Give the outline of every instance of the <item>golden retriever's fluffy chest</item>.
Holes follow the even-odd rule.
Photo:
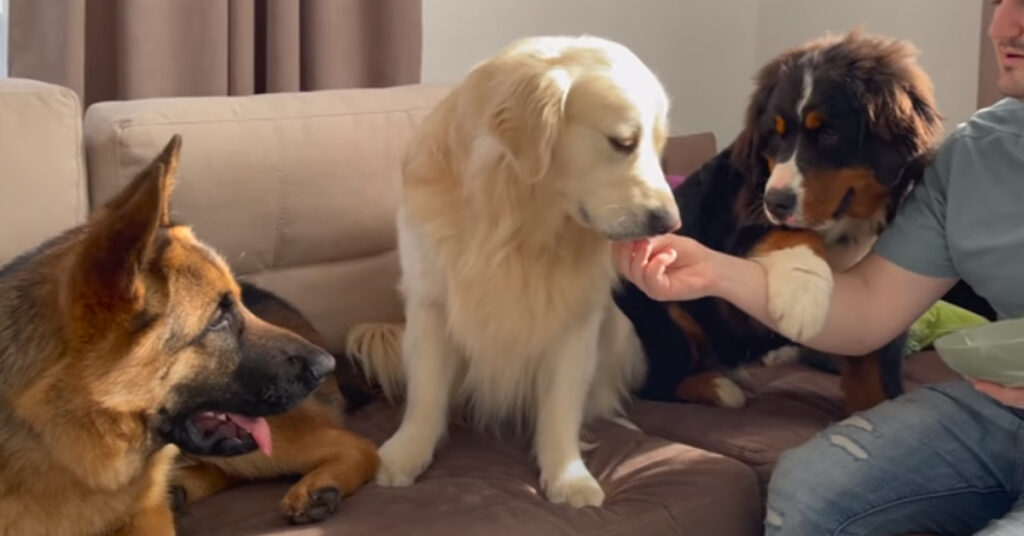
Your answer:
[[[446,285],[445,305],[450,318],[449,327],[459,343],[476,358],[497,359],[514,352],[519,360],[538,356],[553,345],[556,340],[603,308],[609,299],[614,276],[607,248],[590,246],[580,251],[568,244],[565,250],[530,255],[524,251],[492,251],[484,255],[494,261],[481,263],[475,254],[451,258]]]

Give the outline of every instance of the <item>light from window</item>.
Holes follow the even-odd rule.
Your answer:
[[[8,72],[8,20],[9,8],[8,0],[0,0],[0,78],[6,77]]]

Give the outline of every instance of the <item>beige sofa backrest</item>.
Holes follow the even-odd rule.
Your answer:
[[[237,97],[191,97],[99,103],[89,107],[85,117],[85,138],[93,207],[107,200],[154,157],[175,132],[183,136],[179,178],[172,203],[173,218],[192,225],[197,235],[220,251],[238,275],[279,293],[300,308],[324,334],[332,351],[341,350],[347,329],[356,321],[401,319],[400,301],[395,286],[398,277],[394,224],[402,152],[416,123],[442,97],[447,87],[412,86],[378,89],[336,90]]]
[[[82,134],[81,107],[75,93],[65,88],[36,81],[20,79],[0,79],[0,231],[0,265],[66,229],[83,222],[87,214],[86,179],[81,140]]]

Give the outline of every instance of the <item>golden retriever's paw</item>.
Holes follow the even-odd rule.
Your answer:
[[[376,483],[381,486],[388,487],[405,487],[411,485],[429,464],[432,458],[432,453],[407,442],[397,441],[393,438],[383,444],[379,450],[380,463],[376,476]]]
[[[779,332],[792,340],[800,342],[808,340],[818,334],[824,326],[830,304],[833,285],[833,275],[828,263],[806,246],[798,246],[772,252],[756,259],[766,270],[768,281],[768,311]]]
[[[597,480],[588,471],[572,471],[566,470],[552,479],[542,478],[547,498],[554,503],[567,503],[571,506],[578,508],[590,506],[601,506],[605,496],[604,492]]]
[[[322,521],[337,511],[341,503],[342,495],[337,487],[325,487],[314,489],[309,489],[300,483],[289,490],[281,504],[283,513],[292,524],[308,524]]]

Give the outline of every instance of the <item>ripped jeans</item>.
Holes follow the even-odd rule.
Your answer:
[[[970,384],[961,381],[923,387],[832,426],[801,446],[782,454],[769,485],[765,527],[767,536],[821,536],[852,535],[893,536],[920,533],[944,535],[1024,536],[1024,411],[1008,407],[975,390]]]

